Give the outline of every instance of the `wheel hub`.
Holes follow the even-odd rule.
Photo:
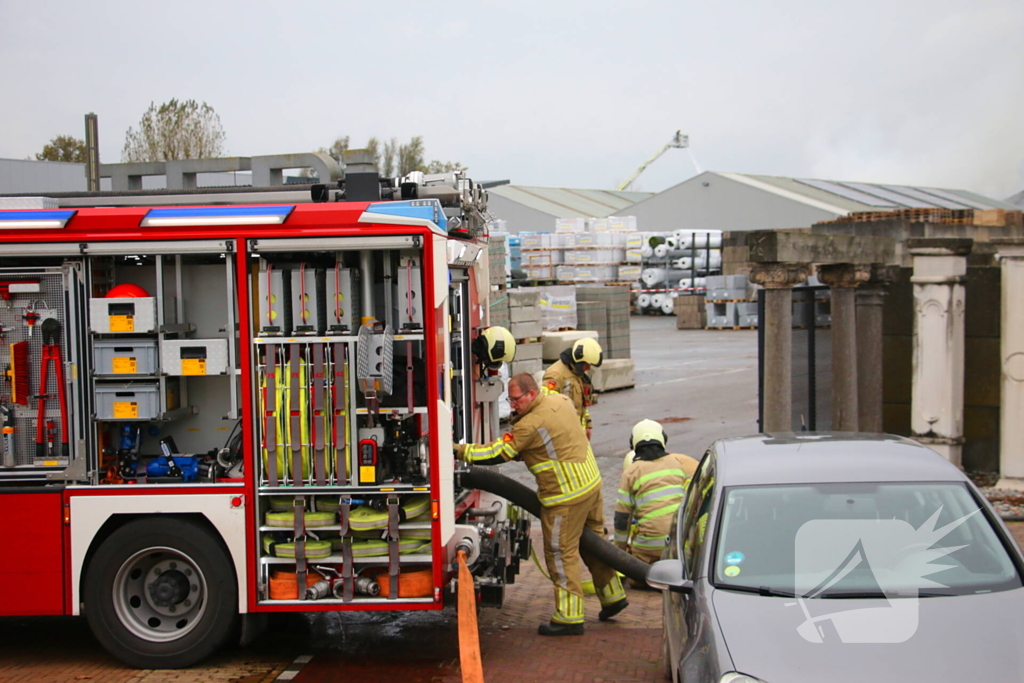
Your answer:
[[[161,607],[168,607],[179,604],[188,596],[190,588],[187,578],[181,571],[173,570],[161,573],[157,579],[148,586],[150,597],[154,605]]]

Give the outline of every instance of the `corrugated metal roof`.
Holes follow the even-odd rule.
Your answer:
[[[488,189],[488,192],[559,218],[590,217],[603,217],[617,214],[624,209],[654,194],[647,192],[635,192],[541,187],[513,185],[502,185]]]
[[[748,178],[763,184],[762,188],[780,195],[806,203],[825,204],[841,209],[845,212],[882,211],[908,208],[1001,209],[1011,210],[1019,208],[1010,203],[986,197],[970,191],[929,187],[796,178],[747,174],[719,174],[737,180]]]

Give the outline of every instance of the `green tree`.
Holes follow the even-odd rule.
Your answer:
[[[180,101],[173,99],[158,106],[152,102],[136,128],[128,128],[122,155],[122,162],[139,162],[207,158],[215,158],[223,155],[223,148],[226,137],[218,115],[210,105],[192,100]]]
[[[36,160],[45,161],[86,163],[86,146],[84,141],[69,135],[58,135],[50,140],[43,148],[42,152],[35,154]]]

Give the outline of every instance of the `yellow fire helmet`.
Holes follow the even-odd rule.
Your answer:
[[[656,441],[660,443],[664,449],[667,444],[667,437],[661,424],[653,420],[646,419],[637,423],[633,428],[630,440],[630,448],[636,449],[637,445],[646,441]]]
[[[586,363],[594,367],[599,367],[603,361],[603,351],[599,343],[594,338],[585,338],[577,341],[573,344],[571,356],[574,363]]]
[[[516,342],[509,330],[500,326],[492,326],[483,330],[474,341],[473,350],[479,361],[489,367],[498,367],[503,362],[510,362],[514,359],[516,351]]]

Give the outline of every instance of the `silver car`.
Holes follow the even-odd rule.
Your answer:
[[[1024,681],[1024,557],[1003,523],[964,473],[935,453],[913,441],[895,436],[817,433],[756,436],[715,442],[700,463],[677,515],[663,558],[652,565],[647,582],[664,594],[663,656],[666,673],[673,681],[721,683],[784,683],[834,681]]]

